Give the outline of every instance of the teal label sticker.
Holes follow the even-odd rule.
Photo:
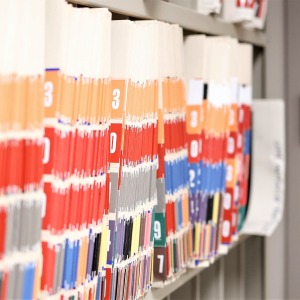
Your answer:
[[[154,246],[157,247],[164,247],[166,244],[166,223],[165,214],[163,213],[155,213],[155,218],[153,226],[154,238]]]

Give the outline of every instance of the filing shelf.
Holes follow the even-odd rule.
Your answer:
[[[176,280],[162,288],[154,288],[145,296],[145,300],[158,300],[163,299],[167,300],[188,299],[222,300],[227,299],[284,299],[284,228],[283,221],[272,238],[264,238],[252,236],[248,237],[243,236],[230,247],[228,255],[219,255],[214,263],[207,268],[189,269]],[[284,35],[283,31],[284,17],[283,0],[269,1],[266,31],[250,30],[245,28],[239,24],[232,24],[221,22],[215,17],[202,15],[190,9],[160,0],[66,0],[71,3],[91,7],[105,7],[122,18],[143,19],[153,19],[178,24],[189,33],[201,33],[209,35],[226,35],[236,38],[241,42],[247,42],[255,46],[254,50],[253,75],[254,98],[275,97],[284,97],[283,78],[277,74],[283,74],[284,67],[283,55]]]
[[[185,29],[190,31],[204,33],[210,35],[225,35],[237,38],[240,42],[247,42],[259,47],[265,47],[267,40],[264,31],[246,29],[239,24],[225,23],[212,16],[205,16],[198,13],[187,8],[179,6],[175,4],[166,2],[159,0],[69,0],[69,2],[91,7],[106,7],[112,12],[131,17],[142,19],[153,19],[178,24]]]

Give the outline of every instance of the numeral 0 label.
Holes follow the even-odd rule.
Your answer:
[[[235,149],[235,143],[234,138],[230,137],[228,139],[227,151],[229,154],[233,154],[235,150],[234,147]]]
[[[192,140],[191,142],[190,149],[190,153],[191,157],[195,158],[197,157],[199,152],[199,148],[197,140]]]
[[[110,137],[110,153],[113,154],[116,152],[117,142],[117,134],[115,132],[111,132]]]
[[[227,220],[226,219],[223,223],[222,234],[225,238],[229,237],[230,233],[230,228],[231,230],[230,226],[230,222]]]

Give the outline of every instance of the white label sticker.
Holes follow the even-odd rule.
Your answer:
[[[223,205],[225,210],[229,210],[231,207],[231,195],[230,193],[226,193],[224,199],[224,203]]]
[[[203,99],[204,88],[204,84],[203,80],[197,79],[191,79],[189,83],[189,87],[188,96],[187,105],[199,105],[202,103]]]
[[[224,238],[225,236],[225,238],[229,236],[230,232],[230,222],[227,220],[226,219],[223,223],[223,227],[222,234]]]
[[[228,181],[228,182],[232,181],[233,177],[233,169],[231,165],[228,165],[227,168],[226,177],[226,181]]]
[[[229,137],[228,140],[227,148],[228,154],[233,154],[235,150],[235,146],[234,139],[233,137]]]

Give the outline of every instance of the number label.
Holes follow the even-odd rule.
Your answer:
[[[228,165],[227,167],[226,180],[227,182],[231,182],[233,179],[233,167],[232,165]]]
[[[155,220],[154,225],[154,238],[157,239],[161,239],[161,225],[159,221],[157,220]]]
[[[166,223],[165,214],[161,212],[156,212],[155,214],[155,218],[153,226],[153,231],[154,243],[155,247],[165,247],[166,243]]]
[[[223,237],[227,238],[228,236],[229,238],[230,232],[230,228],[231,230],[230,226],[230,222],[227,220],[226,219],[223,223],[223,228],[222,232],[223,231],[222,233]]]
[[[190,113],[190,124],[191,128],[196,128],[198,125],[198,114],[196,110],[192,110]]]
[[[54,87],[52,82],[50,81],[46,81],[44,85],[44,106],[48,108],[52,106],[53,102],[53,93]]]
[[[196,158],[198,156],[199,150],[199,146],[197,140],[193,140],[191,141],[190,150],[190,154],[192,158]]]
[[[195,170],[190,169],[189,171],[190,179],[189,177],[190,181],[190,186],[191,188],[195,188],[195,183],[194,181],[196,176],[195,171]]]
[[[228,140],[227,150],[228,154],[233,154],[235,150],[235,141],[233,137],[229,137]]]
[[[163,273],[163,268],[164,270],[163,266],[164,268],[164,255],[157,255],[157,257],[159,261],[159,273]]]
[[[187,120],[186,118],[187,133],[190,134],[200,134],[201,132],[201,122],[200,118],[201,114],[201,107],[198,105],[188,105],[186,108],[186,114]]]
[[[120,89],[116,88],[114,89],[113,90],[113,95],[112,108],[115,110],[119,109],[120,105]]]
[[[43,161],[42,159],[43,164],[47,164],[49,162],[50,156],[50,139],[48,137],[44,137],[43,140],[44,147],[43,148]]]
[[[226,193],[224,198],[224,202],[223,206],[225,210],[229,210],[231,207],[231,202],[232,198],[231,200],[231,195],[230,193]]]
[[[230,127],[231,126],[233,126],[235,122],[235,113],[234,109],[230,109],[229,120]]]
[[[113,154],[116,152],[117,144],[117,134],[115,132],[111,132],[110,137],[110,153]]]
[[[245,110],[241,109],[239,111],[239,123],[243,123],[244,119],[244,111]]]

